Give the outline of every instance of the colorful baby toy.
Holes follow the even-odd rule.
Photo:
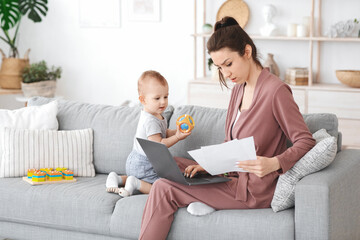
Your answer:
[[[23,180],[31,184],[32,185],[37,185],[53,183],[75,182],[76,180],[74,177],[74,172],[64,167],[59,167],[55,168],[46,168],[34,169],[36,168],[28,169],[27,174],[27,176],[23,176]]]
[[[58,171],[50,171],[46,174],[48,174],[49,181],[59,181],[63,179],[62,173],[61,173]]]
[[[45,179],[46,173],[41,171],[35,171],[34,173],[33,171],[32,177],[32,181],[35,182],[45,182]]]
[[[73,172],[70,170],[66,170],[62,171],[62,173],[65,181],[66,180],[73,180]]]
[[[180,131],[186,133],[192,131],[193,127],[194,129],[195,124],[193,119],[190,115],[184,114],[185,115],[181,115],[177,120],[176,125],[178,125],[180,127]]]
[[[27,175],[28,179],[32,179],[33,174],[37,171],[39,170],[35,169],[28,169]]]

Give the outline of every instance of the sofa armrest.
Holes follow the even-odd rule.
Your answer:
[[[309,175],[305,177],[296,185],[295,194],[295,231],[296,239],[360,239],[360,209],[358,205],[360,200],[360,150],[352,149],[346,149],[338,153],[333,163],[329,166],[321,171]]]

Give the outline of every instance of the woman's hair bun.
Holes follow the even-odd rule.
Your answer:
[[[221,28],[235,25],[238,25],[238,22],[232,17],[227,16],[225,17],[220,20],[216,22],[214,30],[216,31]]]

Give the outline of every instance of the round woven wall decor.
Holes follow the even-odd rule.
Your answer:
[[[229,16],[234,18],[239,24],[243,29],[246,25],[248,21],[249,15],[249,9],[246,3],[242,0],[228,0],[222,4],[217,13],[216,20],[217,21],[221,20],[224,17]]]

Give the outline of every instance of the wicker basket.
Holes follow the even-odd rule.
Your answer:
[[[27,66],[29,65],[29,59],[28,54],[29,56],[30,49],[27,50],[25,54],[23,59],[15,58],[6,58],[6,56],[2,50],[0,48],[0,53],[2,56],[2,61],[0,73],[0,84],[1,88],[8,89],[21,89],[22,73],[23,69]]]
[[[21,87],[20,82],[21,84],[22,78],[22,71],[28,64],[29,66],[29,59],[7,58],[3,58],[2,61],[1,69],[0,74],[0,86],[5,89],[20,89]]]
[[[24,97],[28,97],[39,96],[47,97],[51,98],[54,97],[56,89],[56,81],[54,80],[49,80],[47,81],[43,81],[31,83],[21,83],[21,87],[23,92]]]
[[[351,87],[360,88],[360,70],[336,70],[336,76],[340,82],[341,82]]]

